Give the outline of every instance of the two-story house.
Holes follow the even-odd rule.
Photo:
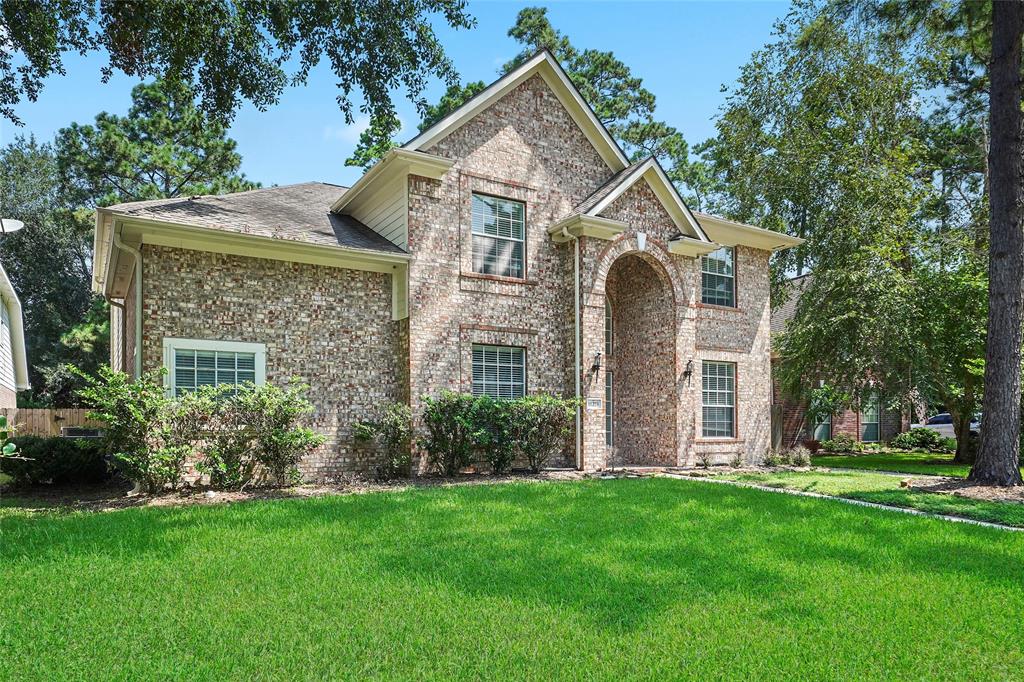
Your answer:
[[[329,437],[324,447],[302,465],[308,478],[372,469],[374,463],[352,442],[351,423],[375,416],[385,400],[406,401],[417,411],[423,397],[447,389],[511,398],[535,391],[582,398],[574,439],[562,464],[588,470],[623,465],[688,465],[702,453],[719,460],[762,458],[770,443],[770,356],[769,255],[799,243],[794,237],[690,211],[655,159],[630,163],[551,55],[543,51],[372,167],[351,188],[312,182],[225,195],[136,202],[98,210],[95,246],[95,287],[112,301],[112,365],[133,373],[167,367],[167,391],[174,393],[211,383],[305,379],[316,409],[312,426]]]

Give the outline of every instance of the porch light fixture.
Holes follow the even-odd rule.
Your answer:
[[[686,380],[687,385],[691,384],[690,383],[693,372],[693,363],[692,359],[688,360],[684,370],[683,375]]]
[[[597,373],[601,368],[601,359],[602,353],[599,351],[595,354],[591,369],[593,373]]]

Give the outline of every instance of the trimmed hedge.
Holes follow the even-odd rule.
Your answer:
[[[17,456],[26,459],[5,459],[0,462],[0,471],[12,478],[11,486],[62,485],[100,483],[109,480],[110,472],[107,463],[107,452],[101,439],[75,439],[58,437],[22,436],[10,439],[17,447]]]

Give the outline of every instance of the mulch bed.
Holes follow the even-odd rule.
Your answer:
[[[931,477],[927,478],[908,479],[906,487],[911,490],[930,493],[945,494],[978,500],[1000,502],[1024,503],[1024,487],[1009,487],[979,486],[960,478],[942,478]]]

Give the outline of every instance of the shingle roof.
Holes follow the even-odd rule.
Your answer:
[[[605,198],[626,181],[633,172],[640,166],[646,163],[647,159],[632,164],[618,172],[572,210],[569,215],[582,215],[586,214]]]
[[[786,325],[795,315],[798,302],[803,292],[811,281],[812,274],[807,274],[801,276],[792,278],[786,283],[791,289],[790,293],[787,299],[783,304],[772,310],[770,324],[770,330],[772,334],[780,333],[785,330]]]
[[[106,209],[119,215],[156,220],[226,231],[315,244],[400,253],[404,251],[354,218],[330,213],[328,208],[349,188],[326,183],[308,182],[299,184],[259,189],[229,194],[142,201],[114,205]]]

